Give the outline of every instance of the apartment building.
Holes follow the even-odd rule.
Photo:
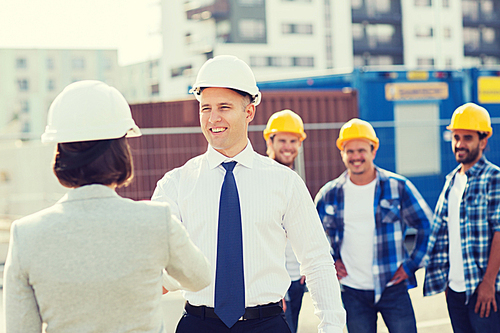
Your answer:
[[[234,54],[251,65],[258,80],[270,77],[294,75],[303,71],[340,69],[354,66],[379,65],[404,65],[410,68],[433,66],[439,68],[500,64],[500,0],[184,0],[162,0],[163,55],[160,62],[159,96],[164,99],[170,99],[186,95],[199,68],[206,59],[221,54]]]
[[[52,49],[0,49],[0,138],[38,138],[45,129],[47,112],[52,101],[65,86],[73,82],[86,79],[94,79],[103,81],[120,89],[119,70],[116,50],[74,50]]]

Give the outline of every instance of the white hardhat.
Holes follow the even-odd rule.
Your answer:
[[[226,88],[233,89],[248,93],[252,96],[254,105],[259,105],[261,98],[261,94],[256,84],[256,81],[253,73],[249,66],[243,61],[234,56],[228,55],[220,55],[208,60],[200,69],[195,83],[189,93],[193,93],[199,102],[202,88],[215,87]]]
[[[120,138],[124,136],[131,137],[141,136],[140,130],[132,118],[130,108],[126,100],[118,90],[102,82],[93,80],[85,80],[70,84],[55,98],[49,109],[46,128],[41,137],[42,143],[55,142],[60,143],[111,139]]]

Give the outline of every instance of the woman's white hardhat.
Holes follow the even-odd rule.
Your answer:
[[[46,128],[40,139],[45,143],[52,142],[60,143],[111,139],[120,138],[124,136],[131,137],[141,136],[141,131],[132,118],[130,107],[121,93],[116,89],[100,81],[92,80],[85,80],[70,84],[55,98],[49,109]]]
[[[254,105],[259,105],[261,98],[261,94],[258,89],[254,75],[251,69],[245,62],[234,56],[228,55],[220,55],[206,61],[199,71],[195,83],[189,92],[194,94],[199,102],[202,88],[216,87],[234,89],[250,94],[252,96]]]

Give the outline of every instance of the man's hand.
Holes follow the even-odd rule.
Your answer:
[[[496,313],[497,309],[497,306],[495,298],[495,288],[494,283],[489,283],[483,280],[479,285],[476,290],[477,295],[477,299],[475,307],[475,313],[479,313],[481,318],[485,317],[489,317],[490,312],[492,308]]]
[[[335,266],[337,274],[337,278],[340,280],[348,275],[345,267],[342,261],[343,260],[337,259],[339,260],[335,260]]]
[[[300,279],[300,283],[302,286],[305,282],[306,277],[304,275],[303,276],[302,275]]]
[[[399,267],[390,281],[390,282],[393,285],[400,284],[398,283],[402,282],[408,278],[408,276],[405,271],[402,265]]]

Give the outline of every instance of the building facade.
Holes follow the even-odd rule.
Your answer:
[[[231,54],[239,57],[251,66],[258,80],[293,75],[307,71],[328,70],[370,65],[404,65],[409,68],[432,66],[439,68],[456,68],[500,63],[500,0],[202,0],[192,1],[162,0],[162,19],[163,55],[160,62],[159,94],[164,100],[186,95],[200,66],[209,58],[222,54]]]
[[[103,81],[120,89],[119,70],[116,50],[73,50],[51,49],[0,49],[0,137],[5,138],[9,137],[26,139],[33,138],[38,139],[45,129],[47,112],[52,101],[65,86],[73,82],[86,79],[94,79]]]

